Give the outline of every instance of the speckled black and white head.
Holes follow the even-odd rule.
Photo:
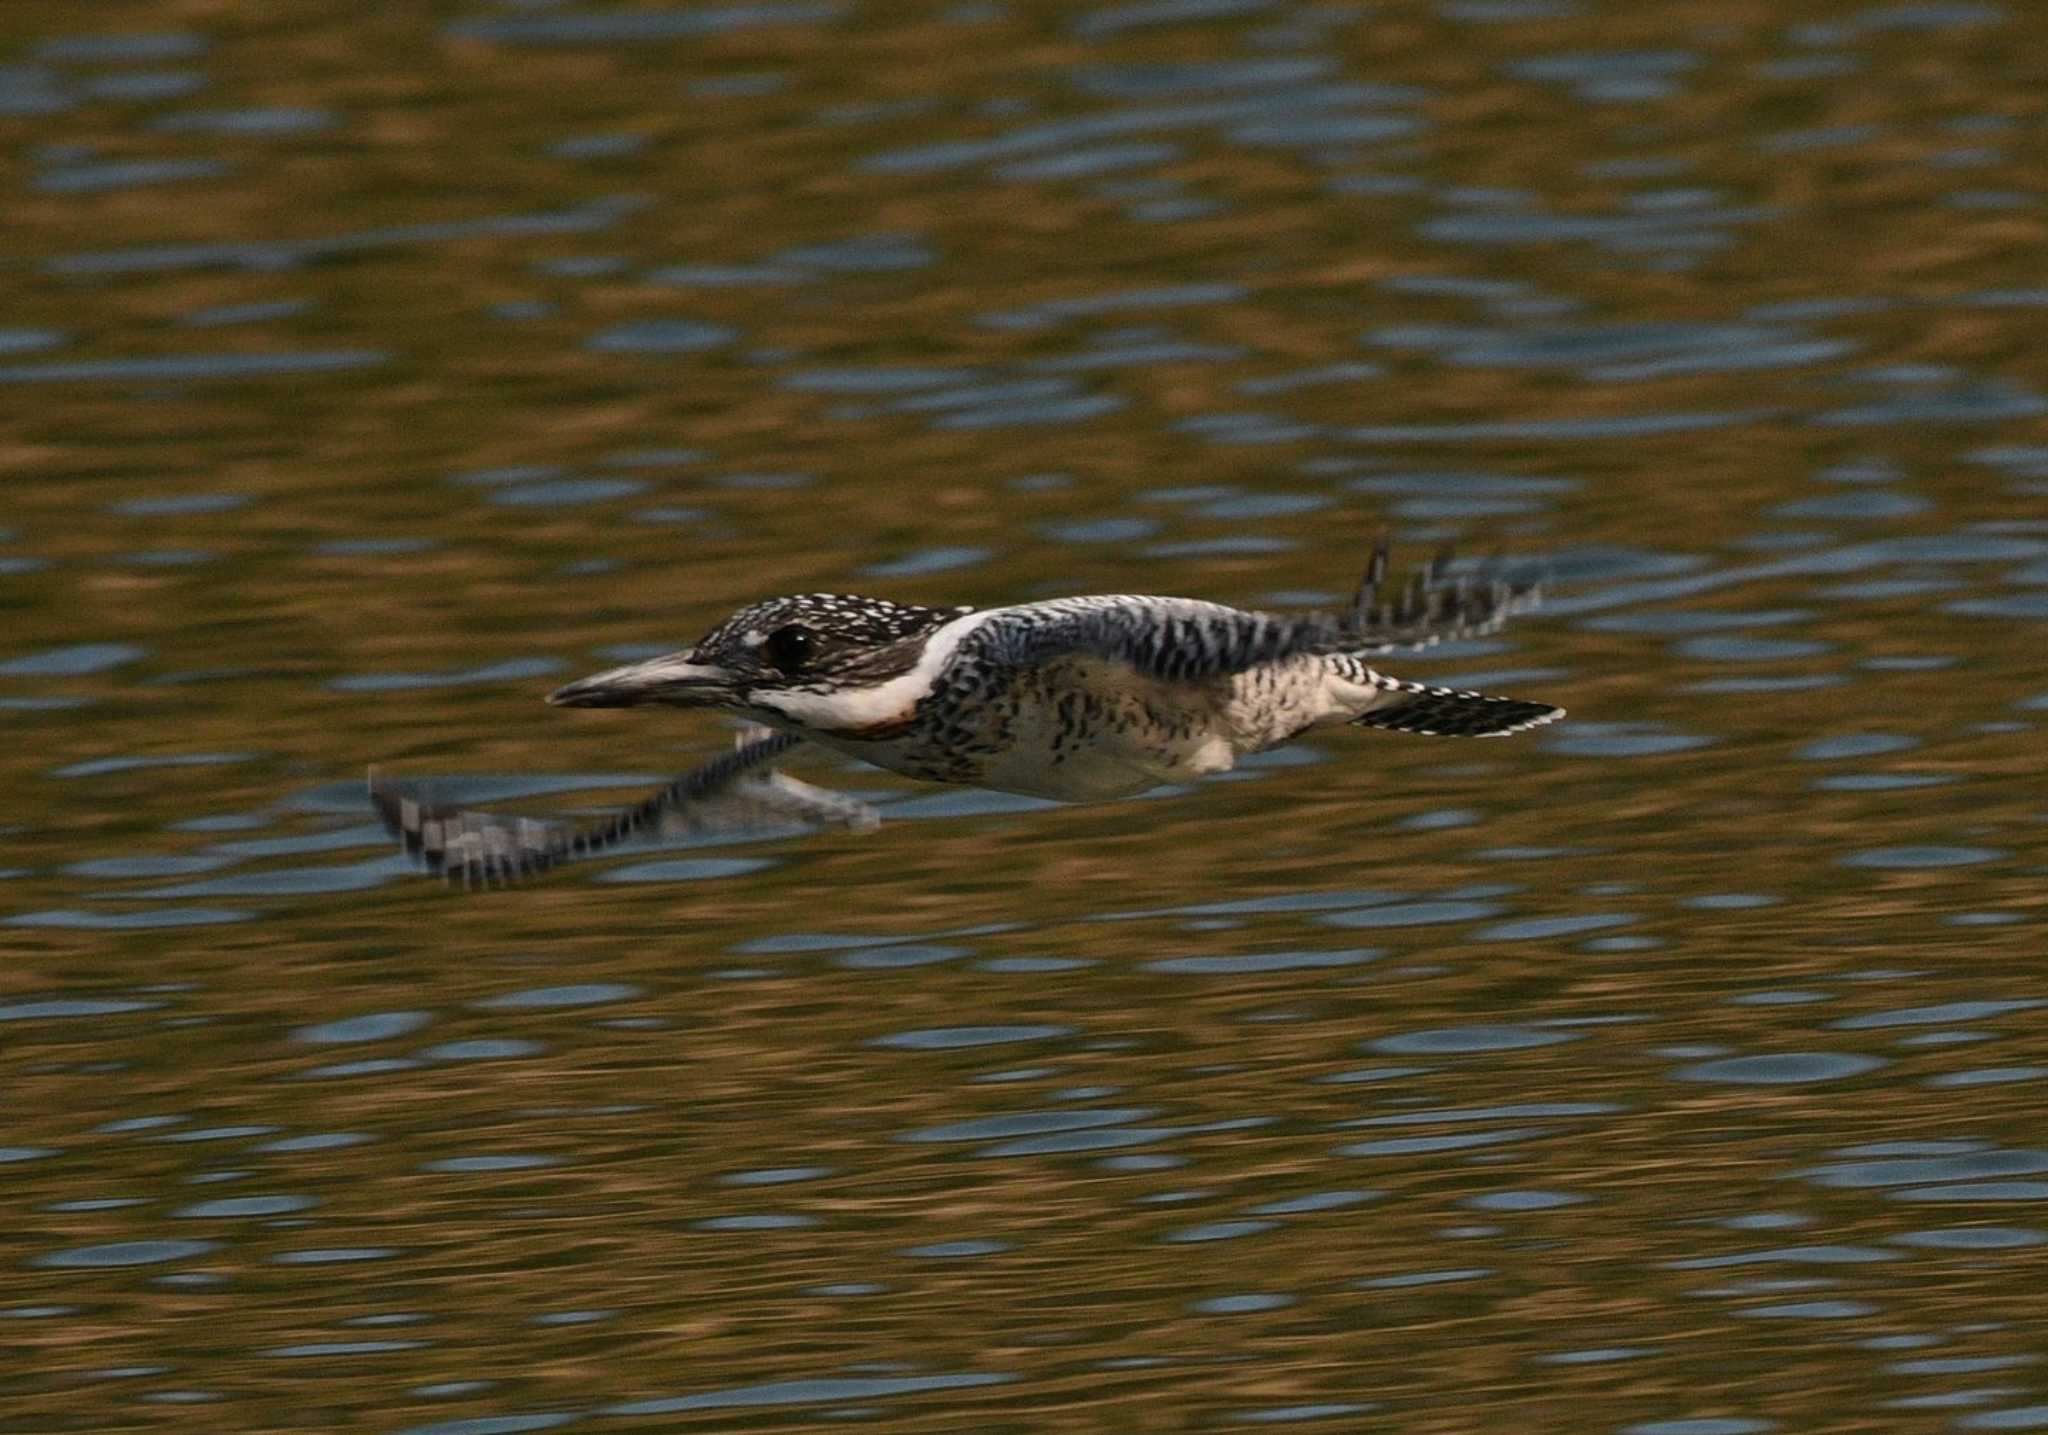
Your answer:
[[[829,732],[854,732],[905,720],[941,664],[929,643],[935,634],[976,610],[968,607],[932,608],[848,595],[808,594],[766,600],[741,610],[709,632],[690,649],[592,675],[558,689],[547,698],[552,705],[580,707],[672,706],[727,709],[775,724]]]

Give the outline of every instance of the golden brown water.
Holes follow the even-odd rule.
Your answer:
[[[5,1233],[0,1239],[0,1430],[329,1430],[478,1435],[545,1429],[1177,1430],[1253,1425],[1668,1434],[2047,1428],[2048,979],[2043,976],[2048,425],[2043,425],[2044,13],[2022,5],[1594,5],[1565,0],[750,7],[13,3],[0,12],[0,131],[8,135],[0,343],[0,681]],[[828,588],[947,603],[1135,590],[1284,605],[1339,594],[1382,521],[1414,550],[1448,538],[1548,567],[1551,602],[1500,639],[1441,648],[1395,670],[1565,702],[1567,725],[1511,744],[1453,745],[1343,732],[1188,793],[1079,809],[908,785],[813,758],[798,771],[886,803],[882,830],[666,842],[511,893],[448,894],[391,855],[360,794],[369,762],[466,800],[602,808],[723,744],[707,719],[549,711],[538,700],[560,678],[683,641],[756,596]]]

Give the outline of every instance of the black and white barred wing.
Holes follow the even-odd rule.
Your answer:
[[[598,855],[644,833],[676,825],[694,831],[719,826],[792,822],[822,826],[872,827],[878,818],[868,804],[802,782],[766,766],[803,741],[798,736],[754,730],[742,736],[734,750],[685,773],[627,810],[582,826],[491,811],[421,803],[371,771],[368,795],[386,828],[429,872],[464,887],[506,885],[528,879],[570,860]]]
[[[1411,572],[1405,585],[1388,586],[1389,546],[1384,535],[1376,544],[1348,610],[1341,621],[1353,645],[1347,650],[1364,657],[1425,648],[1444,642],[1490,634],[1501,628],[1511,616],[1533,609],[1541,599],[1539,585],[1531,579],[1508,577],[1497,559],[1489,559],[1470,572],[1456,565],[1450,548],[1440,549],[1428,564]]]
[[[1000,633],[1010,662],[1029,666],[1063,657],[1090,657],[1124,665],[1143,676],[1170,681],[1229,676],[1298,656],[1377,656],[1495,632],[1513,615],[1535,607],[1540,593],[1533,582],[1509,581],[1492,562],[1473,572],[1458,572],[1447,548],[1395,589],[1388,586],[1388,544],[1383,537],[1378,543],[1346,611],[1275,614],[1186,599],[1119,595],[1049,601],[1012,610]]]
[[[1167,682],[1195,682],[1243,673],[1302,654],[1341,652],[1345,644],[1340,621],[1327,615],[1288,616],[1249,611],[1196,600],[1134,595],[1106,595],[1041,602],[999,611],[984,631],[990,657],[1007,669],[1020,670],[1075,658],[1127,670],[1137,676]]]

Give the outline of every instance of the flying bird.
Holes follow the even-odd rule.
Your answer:
[[[829,593],[776,597],[742,608],[685,650],[593,674],[551,692],[550,704],[574,708],[665,707],[723,710],[754,726],[736,750],[680,778],[630,811],[586,829],[419,805],[372,778],[372,796],[387,824],[432,869],[467,881],[515,880],[569,858],[601,851],[673,814],[732,801],[806,821],[867,824],[873,810],[762,768],[804,740],[906,776],[1076,802],[1118,798],[1230,769],[1239,758],[1279,746],[1312,729],[1342,724],[1424,735],[1487,737],[1513,734],[1563,717],[1555,705],[1416,683],[1379,673],[1369,659],[1492,631],[1537,600],[1536,587],[1490,574],[1454,577],[1448,549],[1387,596],[1388,545],[1381,539],[1349,606],[1340,613],[1275,614],[1185,598],[1117,595],[1062,598],[996,607],[931,607]]]

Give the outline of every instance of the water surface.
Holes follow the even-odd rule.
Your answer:
[[[579,1428],[1177,1429],[1269,1425],[1697,1434],[2048,1427],[2040,1293],[2048,1279],[2048,1042],[2043,1039],[2044,394],[2042,16],[2024,5],[1935,4],[1704,13],[1559,0],[667,6],[458,4],[372,14],[163,2],[147,14],[17,0],[0,26],[0,114],[10,128],[0,722],[11,807],[0,834],[0,1065],[10,1094],[0,1316],[23,1355],[9,1408],[22,1428],[348,1428],[440,1435]],[[364,807],[364,766],[525,811],[601,811],[729,741],[713,721],[544,709],[559,677],[678,646],[751,597],[824,588],[946,603],[1142,590],[1287,606],[1341,599],[1381,523],[1412,551],[1451,539],[1549,574],[1546,610],[1497,637],[1432,649],[1395,671],[1562,701],[1571,721],[1515,743],[1458,745],[1342,731],[1154,800],[1082,809],[906,783],[815,757],[797,770],[882,805],[878,832],[671,835],[517,892],[461,897],[414,876]]]

